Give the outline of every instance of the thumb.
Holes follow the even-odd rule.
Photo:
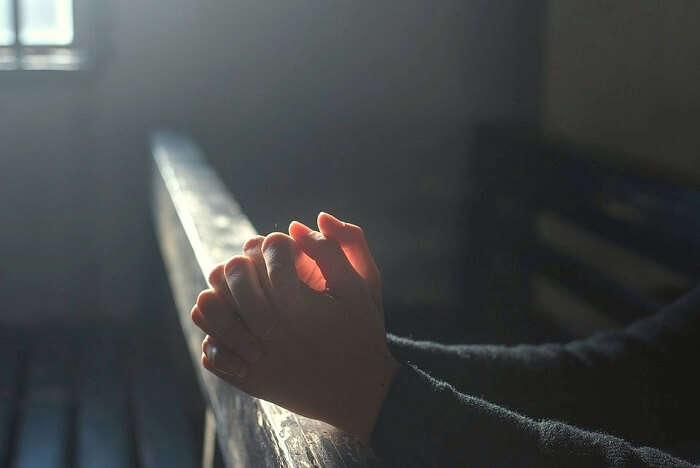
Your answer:
[[[343,251],[350,262],[359,275],[364,279],[376,301],[381,302],[381,275],[377,267],[368,245],[362,228],[356,225],[343,222],[328,213],[321,212],[318,216],[317,222],[320,231],[325,237],[332,238],[338,241]]]
[[[289,225],[289,234],[299,246],[309,257],[315,261],[326,280],[326,285],[332,294],[342,297],[350,298],[357,293],[358,287],[363,287],[361,279],[348,260],[336,239],[323,236],[321,233],[312,230],[303,224],[295,221]]]
[[[300,283],[295,266],[296,246],[294,241],[287,235],[280,233],[272,233],[266,237],[262,243],[261,248],[271,288],[272,295],[278,306],[285,308],[290,307],[295,307],[299,301]]]

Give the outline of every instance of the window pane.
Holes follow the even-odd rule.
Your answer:
[[[12,25],[13,21],[12,0],[0,0],[0,46],[5,46],[13,44],[15,38],[14,29]]]
[[[20,41],[26,45],[66,45],[71,43],[73,39],[73,15],[72,0],[20,0]]]

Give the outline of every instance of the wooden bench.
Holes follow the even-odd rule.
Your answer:
[[[189,139],[176,134],[161,131],[152,135],[151,144],[153,160],[153,211],[158,239],[183,332],[209,411],[204,435],[203,460],[206,466],[214,463],[214,427],[225,466],[286,467],[325,467],[376,466],[378,462],[369,450],[359,445],[355,439],[325,424],[299,416],[268,402],[248,396],[203,369],[200,365],[202,333],[191,321],[189,314],[199,292],[208,287],[206,277],[213,266],[240,252],[243,242],[257,233],[232,196],[206,161],[200,149]]]
[[[471,291],[490,316],[495,328],[509,329],[513,341],[562,340],[587,335],[602,329],[620,326],[652,313],[690,289],[700,281],[700,190],[659,180],[659,176],[614,166],[615,156],[595,149],[552,140],[532,130],[502,126],[483,126],[477,131],[472,153],[472,187],[468,220],[470,243],[478,246],[472,261],[478,272],[473,275]]]
[[[104,319],[85,327],[53,325],[54,326],[8,327],[0,332],[0,466],[13,468],[62,467],[90,468],[94,467],[127,468],[191,467],[199,463],[201,448],[194,429],[197,425],[188,415],[195,409],[185,380],[175,378],[171,357],[164,349],[163,328],[145,327],[143,321],[139,325],[151,335],[147,341],[138,329],[126,326],[124,322],[110,323]]]

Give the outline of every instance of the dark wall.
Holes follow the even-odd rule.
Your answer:
[[[543,82],[543,124],[548,131],[576,141],[597,145],[617,154],[618,161],[695,187],[700,186],[700,138],[696,135],[700,115],[700,3],[690,0],[659,2],[651,0],[620,0],[615,2],[595,1],[558,0],[550,2],[546,24],[545,71]]]
[[[164,126],[188,132],[198,140],[261,232],[285,228],[292,216],[310,221],[322,208],[365,224],[387,276],[415,251],[428,258],[461,246],[459,209],[465,192],[471,127],[482,120],[538,121],[540,61],[539,33],[544,10],[541,3],[471,1],[295,2],[149,0],[138,2],[104,2],[105,18],[97,33],[102,46],[96,71],[79,80],[43,78],[27,80],[0,76],[0,129],[3,199],[0,209],[2,262],[0,267],[4,320],[119,317],[148,312],[143,306],[153,284],[153,248],[147,202],[148,161],[147,134],[153,127]],[[438,270],[433,261],[421,275],[433,281],[413,279],[406,300],[454,304],[461,301],[457,278],[431,275]]]

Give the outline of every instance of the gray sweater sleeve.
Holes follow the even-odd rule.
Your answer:
[[[573,426],[614,434],[635,444],[664,446],[694,432],[699,417],[696,396],[699,392],[692,376],[700,340],[700,288],[653,316],[620,330],[565,344],[508,347],[498,346],[449,346],[426,342],[417,342],[389,336],[390,348],[397,359],[425,370],[435,379],[405,366],[397,388],[392,388],[392,399],[411,398],[411,387],[422,387],[421,399],[434,399],[443,403],[428,410],[443,414],[442,408],[450,407],[450,416],[459,414],[465,417],[477,406],[480,414],[488,419],[490,415],[522,436],[528,435],[541,450],[540,454],[555,453],[557,459],[569,450],[589,456],[612,456],[604,450],[623,451],[636,467],[645,460],[651,462],[663,453],[650,449],[635,449],[621,439],[577,429]],[[617,463],[598,463],[591,466],[627,466]],[[494,424],[493,430],[496,435],[501,424]],[[502,440],[512,440],[501,433]],[[507,451],[508,443],[499,445]],[[534,419],[523,419],[518,413]],[[385,406],[392,407],[390,398]]]
[[[635,447],[623,440],[606,434],[585,431],[563,423],[545,420],[536,421],[478,398],[459,393],[450,385],[436,380],[417,369],[404,365],[395,379],[381,411],[372,438],[373,447],[388,466],[405,467],[543,467],[692,467],[689,463],[658,450],[646,447]]]

